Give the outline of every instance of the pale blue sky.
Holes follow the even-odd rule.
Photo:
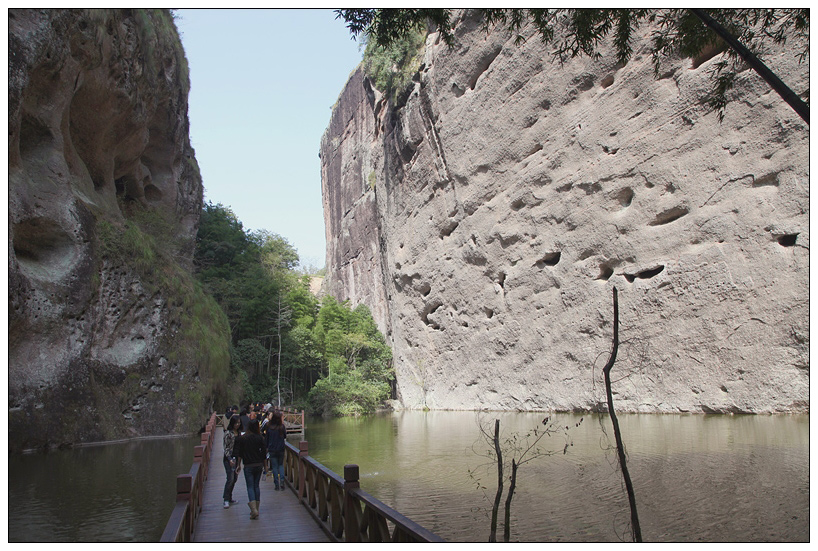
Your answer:
[[[189,101],[190,135],[202,173],[206,201],[230,206],[247,230],[265,229],[285,237],[297,250],[303,263],[321,268],[325,262],[325,239],[321,190],[319,149],[321,137],[329,122],[331,110],[350,74],[361,60],[362,53],[341,19],[336,21],[334,11],[326,9],[211,10],[199,9],[179,9],[176,20],[190,66],[191,89]]]

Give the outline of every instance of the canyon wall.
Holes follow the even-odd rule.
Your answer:
[[[13,10],[9,10],[9,432],[10,450],[198,430],[210,408],[214,387],[228,364],[229,329],[214,302],[203,295],[189,274],[202,200],[202,183],[188,133],[187,98],[189,83],[187,64],[171,14],[166,10]]]
[[[485,32],[467,13],[457,21],[455,46],[447,47],[433,32],[427,39],[424,59],[407,99],[395,108],[358,68],[343,89],[321,142],[322,184],[327,238],[327,293],[368,306],[393,347],[400,408],[596,411],[604,400],[601,371],[612,345],[612,287],[619,290],[621,344],[613,375],[617,408],[637,412],[804,412],[809,410],[809,127],[751,69],[740,72],[722,123],[705,104],[712,69],[722,56],[666,60],[655,77],[646,28],[630,62],[621,67],[609,54],[598,60],[578,58],[559,65],[529,27],[522,45],[504,31]],[[799,65],[787,48],[767,53],[764,60],[797,92],[809,87],[808,64]]]

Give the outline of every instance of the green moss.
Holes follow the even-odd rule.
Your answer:
[[[376,174],[374,170],[372,170],[369,175],[368,177],[368,181],[370,189],[374,189],[376,184]]]
[[[416,29],[406,34],[404,38],[395,41],[388,47],[377,46],[375,40],[369,40],[364,53],[363,64],[366,75],[372,80],[376,88],[380,90],[394,102],[398,104],[405,100],[405,93],[413,77],[420,67],[425,47],[426,30]]]
[[[114,265],[127,266],[136,274],[147,291],[165,297],[169,323],[179,327],[179,331],[165,336],[164,348],[169,350],[168,359],[184,369],[195,368],[200,380],[192,391],[186,382],[177,391],[177,399],[187,405],[186,419],[200,419],[209,407],[209,400],[218,401],[228,385],[230,333],[227,317],[213,298],[205,293],[200,283],[176,261],[178,243],[167,237],[180,234],[177,225],[167,220],[157,211],[141,207],[133,207],[130,212],[132,218],[121,224],[102,220],[97,222],[99,249],[106,260]],[[122,400],[139,392],[123,384]]]
[[[155,83],[163,64],[159,58],[162,52],[173,51],[176,62],[176,77],[186,97],[190,88],[189,67],[177,28],[170,10],[166,9],[134,9],[134,16],[140,40],[140,46],[143,50],[149,80]]]

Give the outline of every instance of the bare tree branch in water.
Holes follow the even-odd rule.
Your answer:
[[[633,487],[627,466],[627,461],[618,421],[614,409],[610,373],[616,359],[619,343],[618,339],[619,325],[618,292],[615,286],[613,292],[613,335],[612,348],[609,359],[603,369],[609,414],[613,425],[618,460],[623,476],[628,496],[631,513],[631,521],[634,541],[641,543],[642,539]]]
[[[483,456],[492,461],[484,466],[488,468],[492,463],[495,467],[497,472],[497,487],[492,506],[489,542],[497,542],[497,527],[500,503],[503,495],[505,466],[504,457],[511,462],[511,473],[509,477],[509,486],[505,501],[503,541],[509,543],[511,536],[511,505],[517,486],[517,473],[520,466],[540,457],[554,455],[561,451],[564,455],[572,444],[568,434],[571,426],[558,427],[552,417],[545,417],[541,422],[542,427],[538,426],[526,433],[513,432],[502,440],[500,434],[500,419],[495,419],[493,432],[489,430],[489,425],[477,420],[481,435],[480,442],[490,445],[486,450],[478,451],[475,447],[477,443],[471,447],[475,454]],[[542,439],[562,432],[565,437],[565,443],[561,450],[545,450],[539,446]],[[486,487],[482,485],[475,470],[469,470],[469,475],[483,492],[487,500]],[[582,423],[583,417],[573,426],[577,427]]]

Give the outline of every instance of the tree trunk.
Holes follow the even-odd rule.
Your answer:
[[[279,292],[278,301],[278,322],[277,326],[278,332],[278,351],[277,374],[276,384],[277,396],[277,407],[280,408],[281,404],[280,379],[281,371],[281,358],[282,344],[281,325],[282,319],[281,295]]]
[[[618,326],[619,322],[618,301],[618,292],[614,286],[613,291],[613,307],[614,311],[613,328],[613,344],[610,357],[603,370],[609,411],[614,431],[618,459],[625,483],[630,507],[634,541],[642,543],[642,539],[633,487],[627,466],[625,453],[618,422],[614,409],[610,377],[610,373],[615,361],[618,349]]]
[[[499,440],[499,430],[500,422],[498,418],[495,422],[494,443],[497,459],[498,485],[492,510],[491,527],[489,542],[496,542],[498,512],[503,489],[503,472],[502,453]]]
[[[516,478],[518,465],[514,459],[512,459],[512,468],[510,480],[510,484],[505,504],[504,536],[504,542],[510,542],[510,508],[516,485]]]

